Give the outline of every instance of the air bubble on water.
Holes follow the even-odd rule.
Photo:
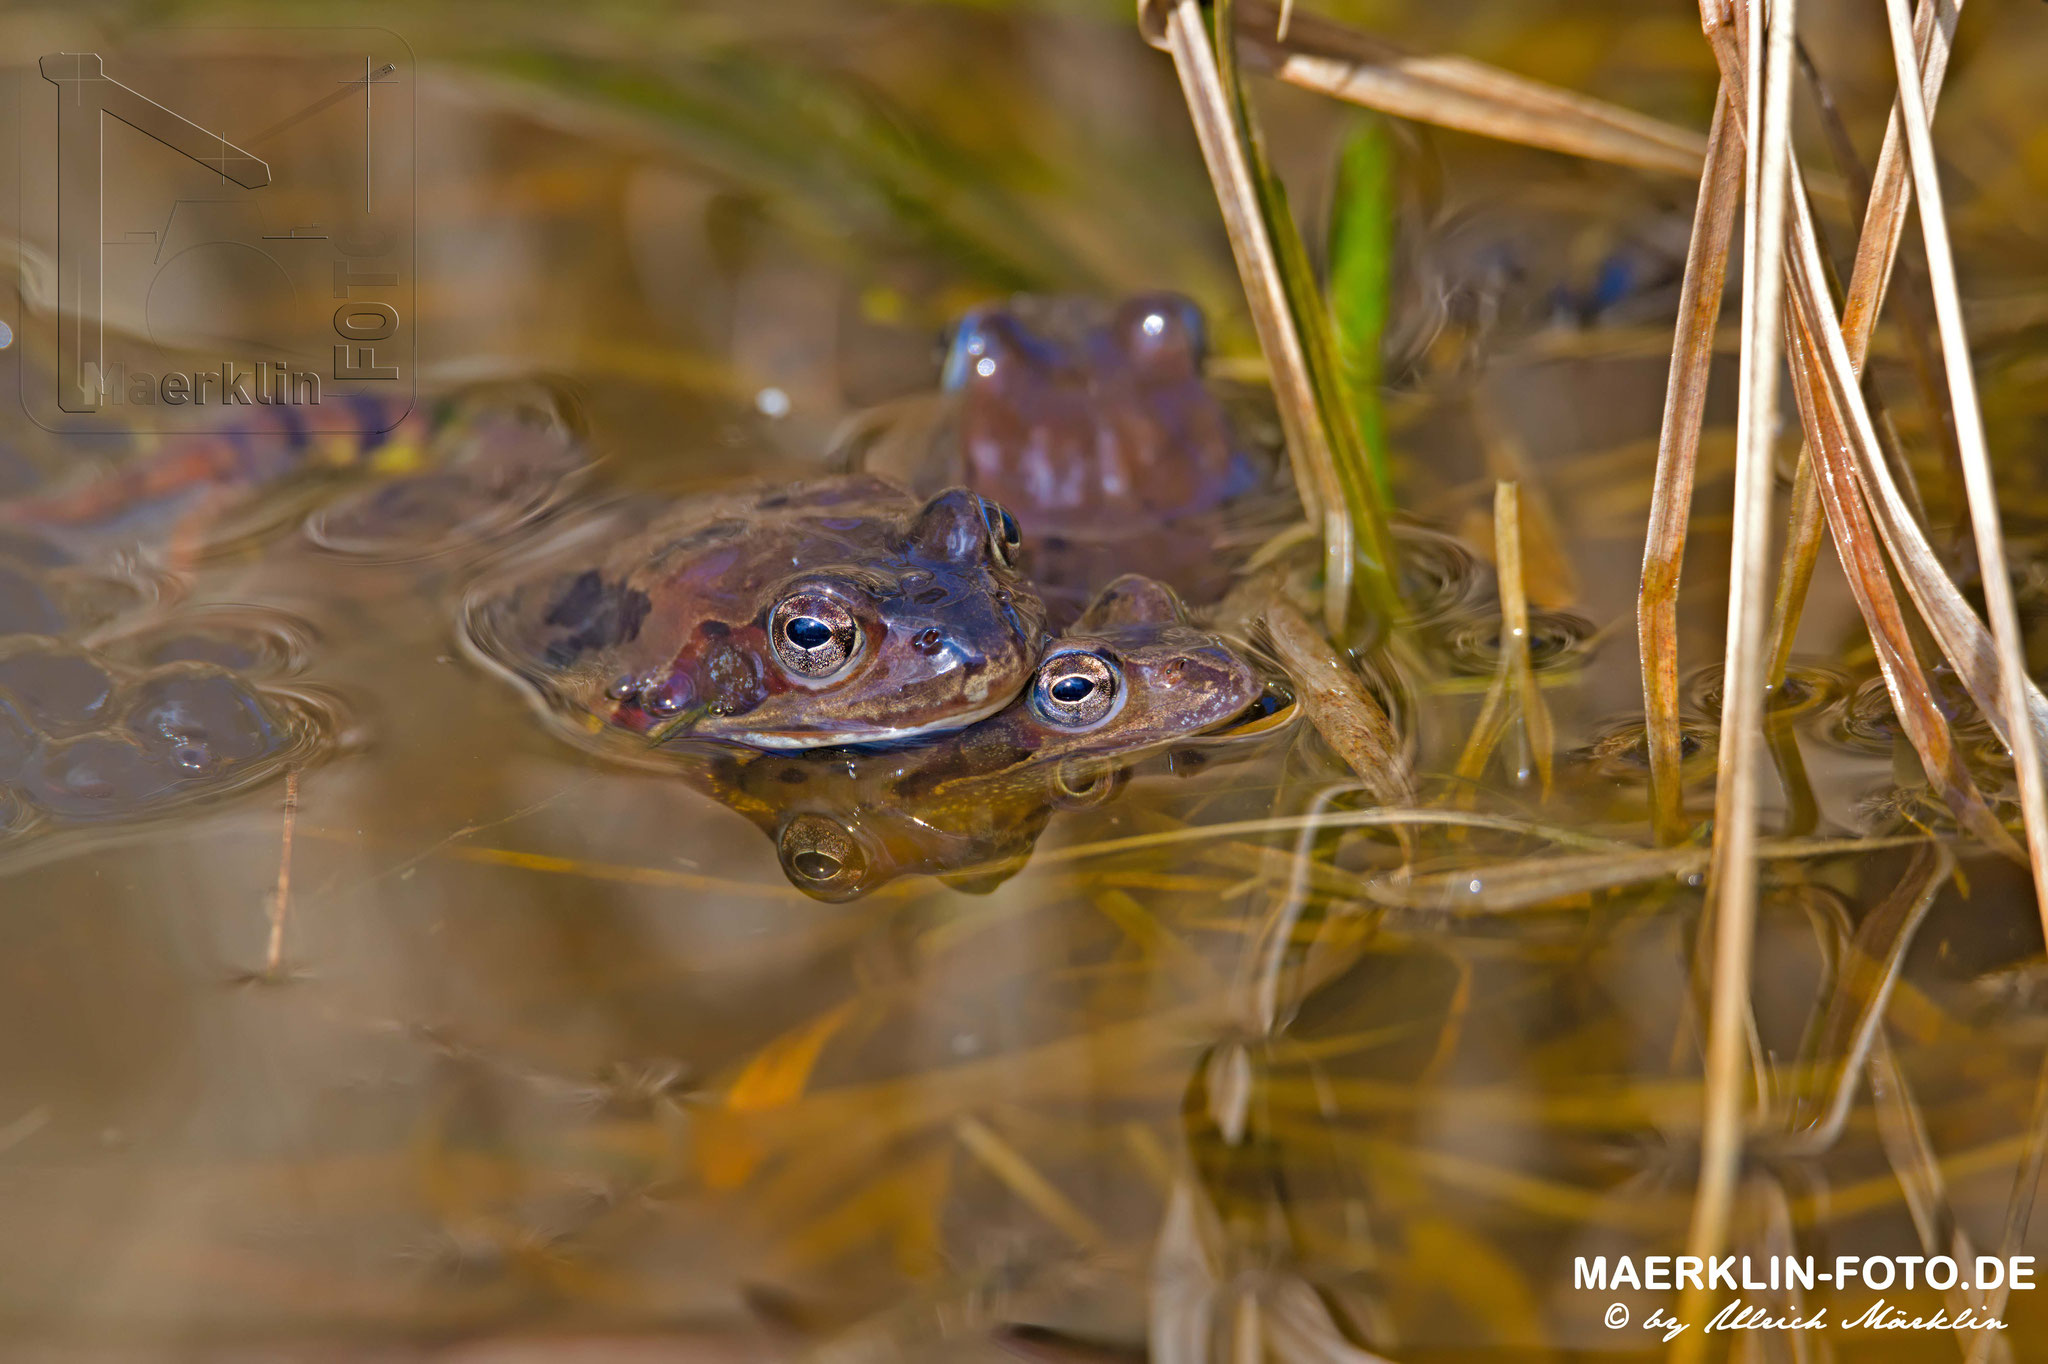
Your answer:
[[[771,386],[762,389],[755,395],[754,406],[759,413],[771,419],[779,419],[788,415],[791,409],[791,400],[784,390]]]

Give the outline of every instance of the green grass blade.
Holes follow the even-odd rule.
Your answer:
[[[1391,504],[1392,490],[1380,389],[1382,377],[1382,341],[1391,306],[1397,166],[1395,150],[1382,122],[1376,118],[1363,122],[1348,136],[1340,153],[1328,248],[1328,296],[1343,380],[1352,397],[1370,473],[1383,504]]]
[[[1385,501],[1371,463],[1356,405],[1343,375],[1335,333],[1283,186],[1265,151],[1263,135],[1241,79],[1236,56],[1234,6],[1231,0],[1215,0],[1211,14],[1217,63],[1259,195],[1261,213],[1275,253],[1292,325],[1299,336],[1317,407],[1314,417],[1323,428],[1353,547],[1353,604],[1370,615],[1388,621],[1400,615],[1400,596]]]

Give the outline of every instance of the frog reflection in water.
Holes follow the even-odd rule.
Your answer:
[[[1060,616],[1071,616],[1094,588],[1121,572],[1141,568],[1200,604],[1220,596],[1233,563],[1224,543],[1232,530],[1286,511],[1284,499],[1262,507],[1254,494],[1270,490],[1272,458],[1251,452],[1220,393],[1204,376],[1205,325],[1198,307],[1182,296],[1161,293],[1135,296],[1110,309],[1083,299],[1024,299],[967,314],[955,329],[942,374],[943,399],[934,420],[876,433],[849,450],[854,462],[905,478],[916,488],[961,482],[1013,509],[1025,530],[1026,566]]]
[[[1022,867],[1054,808],[1093,805],[1115,793],[1122,768],[1149,751],[1208,735],[1265,714],[1275,695],[1241,648],[1222,636],[1195,627],[1170,587],[1131,574],[1113,582],[1048,650],[1025,694],[1001,713],[965,730],[908,747],[719,756],[685,777],[769,833],[788,880],[808,894],[829,901],[852,900],[899,876],[918,872],[940,875],[960,889],[989,890]]]
[[[891,741],[971,724],[1002,709],[1022,690],[1037,659],[1045,625],[1041,602],[1016,567],[1019,533],[1007,511],[965,489],[951,489],[923,504],[876,477],[852,476],[706,497],[662,508],[630,503],[574,525],[532,563],[473,589],[465,608],[466,637],[482,661],[527,686],[557,712],[659,738],[688,735],[779,749]]]

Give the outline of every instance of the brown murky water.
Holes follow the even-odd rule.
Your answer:
[[[1155,753],[1122,789],[1055,810],[1024,869],[977,894],[913,876],[841,905],[799,894],[758,831],[687,784],[567,744],[461,649],[461,594],[485,560],[517,559],[526,522],[623,489],[683,490],[812,469],[844,417],[933,384],[939,329],[963,306],[1007,293],[1181,288],[1208,306],[1227,362],[1244,371],[1250,332],[1168,65],[1136,39],[1123,5],[799,4],[651,10],[299,8],[291,22],[385,26],[409,43],[419,382],[428,398],[488,379],[530,432],[575,433],[600,466],[497,484],[392,484],[449,467],[456,439],[290,481],[251,501],[145,512],[141,552],[86,539],[0,543],[0,685],[49,738],[0,814],[0,1350],[18,1358],[339,1358],[441,1351],[484,1358],[1142,1359],[1222,1359],[1262,1321],[1273,1359],[1653,1357],[1652,1336],[1602,1324],[1617,1296],[1641,1318],[1664,1299],[1574,1289],[1573,1256],[1675,1253],[1689,1218],[1701,1097],[1688,971],[1703,894],[1690,867],[1600,876],[1503,912],[1499,863],[1650,846],[1631,622],[1672,306],[1692,187],[1437,134],[1404,147],[1403,280],[1388,341],[1397,483],[1431,623],[1383,666],[1429,804],[1497,816],[1497,828],[1416,827],[1408,881],[1400,843],[1305,723],[1216,750]],[[1962,844],[1911,947],[1882,1034],[1883,1093],[1861,1088],[1831,1144],[1764,1143],[1737,1233],[1753,1253],[1898,1254],[2002,1239],[2042,1063],[2041,940],[2024,876]],[[2048,50],[2039,7],[1977,0],[1944,106],[1996,448],[2010,454],[2013,532],[2037,535],[2045,142],[2025,74]],[[1766,834],[1840,838],[1939,828],[1837,574],[1824,562],[1777,737]],[[1789,1131],[1814,1118],[1846,944],[1932,874],[1923,841],[1901,838],[1775,864],[1759,936],[1757,1038],[1774,1083],[1763,1122]],[[1707,58],[1685,7],[1373,4],[1346,17],[1697,126],[1711,96]],[[1475,786],[1451,778],[1499,648],[1488,508],[1504,476],[1529,488],[1539,671],[1559,736],[1550,792],[1509,751]],[[1732,400],[1711,411],[1684,614],[1696,819],[1710,812]],[[79,462],[146,458],[148,438],[53,436],[14,412],[0,450],[0,493],[59,487]],[[1860,9],[1815,3],[1809,39],[1852,115],[1883,107],[1884,54]],[[235,45],[19,6],[0,16],[10,52]],[[1276,152],[1314,205],[1344,115],[1290,91],[1269,102]],[[1915,394],[1882,336],[1876,367],[1940,528],[1960,517]],[[1955,1337],[1834,1334],[1835,1359],[1956,1358]],[[2014,1294],[2011,1358],[2048,1358],[2048,1311]],[[39,204],[22,199],[20,274],[35,273]],[[252,20],[227,6],[169,7],[176,24]],[[49,753],[64,725],[108,751]],[[11,326],[34,326],[39,295],[24,284]],[[1813,1297],[1852,1318],[1871,1293]]]

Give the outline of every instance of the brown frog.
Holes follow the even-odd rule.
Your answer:
[[[1060,617],[1071,617],[1092,590],[1122,572],[1142,569],[1200,604],[1220,596],[1234,564],[1226,543],[1246,523],[1289,511],[1283,499],[1261,506],[1256,494],[1272,491],[1273,460],[1242,439],[1234,404],[1205,377],[1206,327],[1197,305],[1180,295],[1153,292],[1107,307],[1085,299],[1022,299],[969,313],[955,329],[941,375],[942,398],[922,419],[907,418],[895,429],[857,428],[846,450],[850,461],[906,478],[916,488],[959,482],[1012,508],[1024,526],[1028,567]]]
[[[1127,766],[1151,752],[1203,736],[1238,733],[1284,707],[1285,691],[1270,683],[1238,643],[1192,625],[1179,599],[1166,585],[1132,574],[1110,583],[1072,628],[1051,644],[1024,694],[1000,714],[962,731],[912,746],[786,754],[723,754],[687,777],[721,802],[747,816],[774,840],[787,879],[808,894],[829,901],[852,900],[901,875],[920,872],[942,876],[957,888],[986,891],[1022,867],[1053,809],[1097,804],[1114,793]]]
[[[921,502],[880,478],[858,475],[712,495],[675,504],[626,503],[575,524],[470,592],[464,608],[465,636],[476,657],[527,687],[555,712],[657,738],[690,735],[777,749],[893,741],[966,726],[1002,710],[1027,683],[1044,639],[1044,610],[1016,565],[1021,541],[1015,520],[999,506],[961,487]]]

